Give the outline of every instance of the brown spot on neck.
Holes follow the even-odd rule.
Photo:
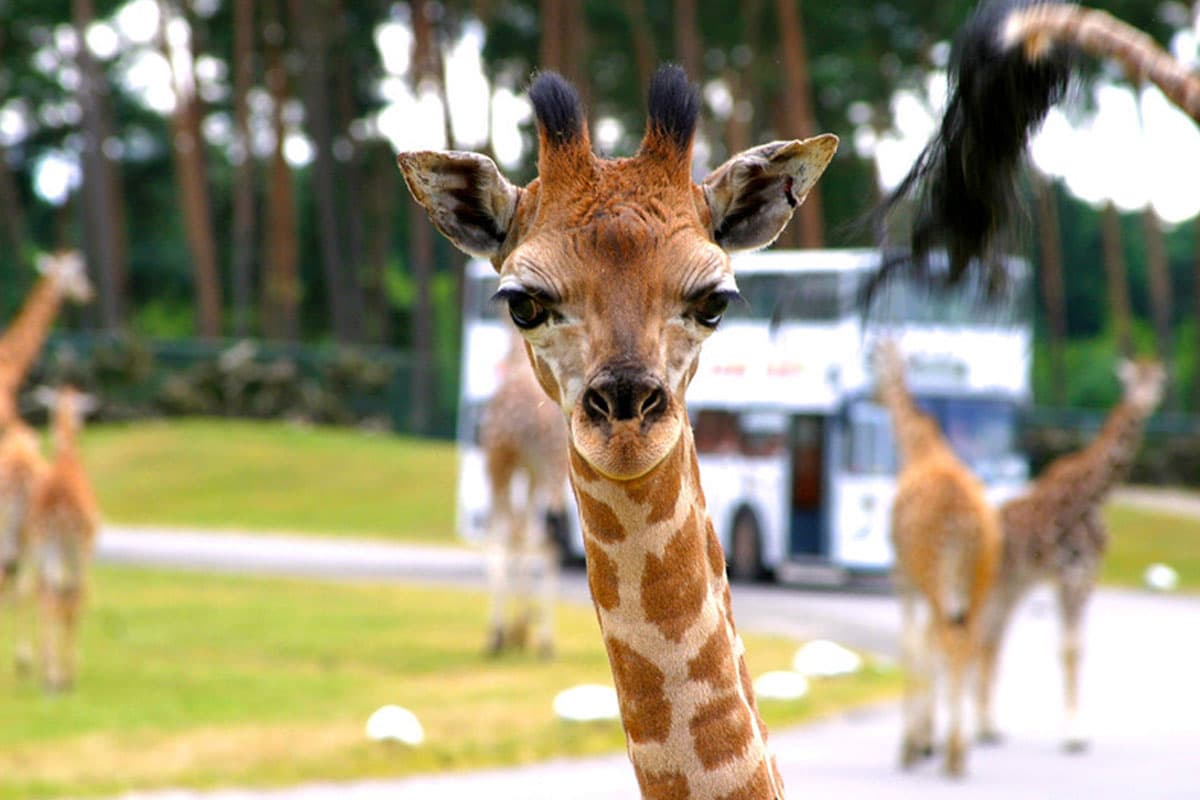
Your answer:
[[[656,742],[665,742],[669,735],[671,722],[671,705],[664,691],[664,673],[659,667],[619,639],[610,636],[605,639],[618,695],[623,725],[630,740],[635,743]]]
[[[694,507],[683,527],[673,535],[666,545],[661,558],[653,554],[646,555],[641,584],[642,608],[647,620],[656,626],[667,639],[678,642],[700,617],[709,590],[704,543]]]
[[[601,541],[610,544],[618,543],[626,539],[627,532],[624,526],[611,507],[605,503],[592,497],[584,490],[576,491],[581,520],[586,532]]]

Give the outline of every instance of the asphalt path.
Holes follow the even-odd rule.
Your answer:
[[[956,781],[943,778],[934,762],[906,774],[896,768],[899,716],[893,704],[799,728],[773,732],[772,739],[791,796],[865,798],[1181,798],[1200,798],[1200,687],[1200,598],[1108,590],[1097,593],[1089,617],[1083,673],[1083,719],[1094,741],[1088,753],[1070,756],[1061,751],[1061,680],[1057,620],[1050,592],[1038,592],[1024,604],[1003,658],[996,715],[1007,734],[1005,745],[972,750],[968,779]],[[360,580],[380,580],[482,587],[483,554],[469,549],[406,546],[341,539],[109,527],[98,540],[98,557],[105,562],[193,569]],[[273,791],[162,792],[124,795],[124,800],[425,800],[478,800],[600,799],[638,796],[624,755],[610,757],[554,761],[529,767],[350,784],[318,784]],[[812,590],[765,586],[735,586],[735,614],[741,629],[807,638],[825,637],[888,657],[896,653],[898,614],[893,598],[881,591]],[[582,571],[567,571],[562,594],[570,601],[589,602]]]

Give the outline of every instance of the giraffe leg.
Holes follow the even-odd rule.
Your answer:
[[[1064,748],[1069,752],[1081,752],[1086,750],[1088,743],[1079,721],[1079,696],[1078,677],[1082,646],[1082,629],[1083,615],[1090,592],[1090,583],[1083,581],[1064,581],[1059,586],[1059,600],[1062,629],[1062,657],[1064,673],[1065,722]]]
[[[1001,736],[995,724],[992,706],[995,672],[999,649],[998,642],[989,637],[981,645],[979,655],[979,669],[976,686],[976,701],[978,733],[976,737],[981,744],[997,744],[1001,742]]]
[[[903,728],[900,762],[902,768],[908,769],[932,755],[932,665],[929,658],[929,637],[924,634],[920,620],[919,606],[920,602],[915,592],[911,590],[903,590],[901,594],[902,622],[902,660],[905,674],[904,695],[902,708]]]
[[[967,674],[972,658],[973,643],[967,627],[962,624],[940,622],[946,665],[946,697],[949,721],[944,769],[949,776],[960,777],[964,775],[967,750],[967,741],[963,728],[963,712]]]
[[[525,491],[525,499],[519,512],[513,514],[514,528],[511,534],[514,582],[513,591],[515,608],[508,634],[509,641],[515,648],[523,650],[528,646],[534,609],[534,586],[537,563],[539,532],[535,509],[534,486],[531,477]]]
[[[82,602],[82,594],[80,589],[73,589],[68,591],[62,599],[60,608],[61,622],[60,652],[59,657],[61,665],[61,682],[57,689],[65,691],[73,688],[77,675],[78,653],[78,625]]]
[[[15,641],[14,660],[16,672],[21,675],[29,675],[33,670],[35,658],[34,638],[37,611],[35,599],[35,584],[33,571],[26,562],[25,568],[19,570],[13,588],[14,634]]]
[[[511,544],[512,528],[511,500],[507,486],[492,485],[492,511],[489,525],[487,566],[490,594],[489,618],[485,654],[494,656],[502,652],[507,641],[505,620],[512,580],[511,574],[513,557]]]
[[[42,589],[39,599],[40,615],[41,672],[43,687],[48,691],[54,692],[62,689],[64,680],[62,659],[63,631],[61,601],[52,589]]]
[[[560,557],[558,545],[547,532],[538,548],[541,570],[537,608],[537,645],[538,655],[545,659],[553,659],[555,652],[554,621],[554,606],[558,591],[560,572]]]

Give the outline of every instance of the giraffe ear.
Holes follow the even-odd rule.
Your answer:
[[[804,140],[776,141],[737,154],[708,176],[701,185],[709,210],[714,241],[727,251],[751,250],[769,245],[778,236],[828,165],[837,149],[838,138],[830,133]]]
[[[489,258],[499,253],[506,239],[516,208],[520,190],[502,175],[494,162],[485,156],[469,152],[451,151],[442,152],[421,151],[399,153],[398,163],[414,199],[425,208],[432,222],[456,247],[473,256]]]

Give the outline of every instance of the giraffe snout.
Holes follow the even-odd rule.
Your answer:
[[[663,415],[669,405],[667,395],[661,380],[641,369],[635,368],[605,370],[591,380],[582,397],[584,410],[593,423],[630,421],[653,422]]]

